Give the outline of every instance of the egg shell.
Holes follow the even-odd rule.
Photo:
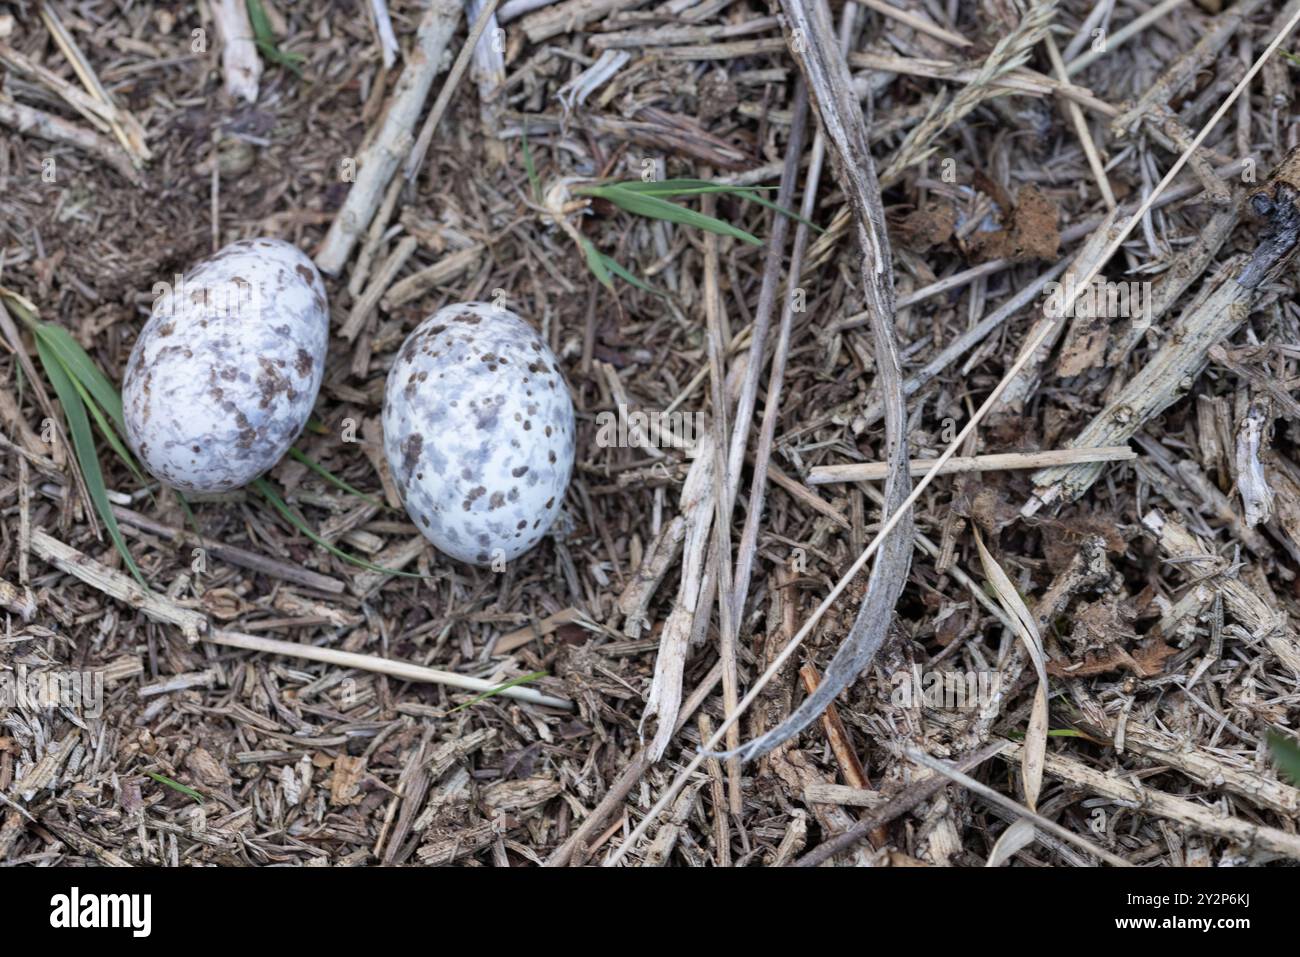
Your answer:
[[[415,329],[401,347],[387,378],[383,418],[385,455],[410,517],[440,551],[467,563],[485,565],[518,557],[540,541],[561,511],[574,460],[575,432],[573,402],[553,353],[535,330],[513,312],[485,303],[467,303],[443,308]]]
[[[226,491],[245,485],[277,464],[301,431],[311,413],[323,376],[330,325],[325,286],[312,260],[294,246],[279,240],[261,238],[233,242],[187,272],[176,284],[156,284],[154,310],[134,345],[124,377],[122,393],[127,443],[150,475],[181,491],[206,493]]]

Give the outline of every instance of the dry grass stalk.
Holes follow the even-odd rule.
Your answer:
[[[950,474],[1035,468],[1092,462],[1128,461],[1136,458],[1136,454],[1126,445],[1100,448],[1052,450],[1026,453],[997,453],[978,456],[949,458],[938,474]],[[857,481],[878,481],[889,476],[888,466],[884,463],[854,463],[843,465],[820,466],[808,471],[807,482],[811,485],[817,485]],[[917,459],[908,462],[908,468],[913,476],[925,474],[935,468],[935,459]]]

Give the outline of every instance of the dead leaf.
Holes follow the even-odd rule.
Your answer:
[[[1057,259],[1060,243],[1059,224],[1060,210],[1033,185],[1021,189],[1014,209],[1002,218],[1003,229],[991,232],[975,232],[970,239],[970,258],[976,263],[999,259],[1006,259],[1016,262]]]

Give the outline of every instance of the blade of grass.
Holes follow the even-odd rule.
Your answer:
[[[614,288],[612,279],[604,257],[586,237],[579,237],[585,256],[588,267],[598,280],[612,292]]]
[[[124,430],[123,408],[120,393],[98,366],[65,328],[46,322],[40,322],[33,326],[34,334],[45,341],[74,379],[82,384],[100,407],[108,414],[119,430]]]
[[[775,190],[776,186],[738,186],[716,183],[706,180],[686,178],[677,179],[620,181],[611,185],[619,185],[635,191],[660,195],[679,195],[714,192],[731,192],[737,194],[750,191]]]
[[[315,543],[337,557],[349,563],[373,572],[402,577],[425,579],[433,577],[405,571],[383,567],[352,555],[338,548],[315,533],[301,516],[297,515],[276,493],[274,489],[266,479],[259,478],[252,483],[252,487],[261,493],[278,513],[295,528]]]
[[[540,180],[535,165],[528,140],[526,122],[521,127],[522,151],[526,174],[531,188],[534,202],[540,205],[542,201],[542,196]]]
[[[204,803],[205,799],[201,793],[194,789],[156,772],[147,771],[144,773],[159,783],[160,783],[189,797],[200,804]]]
[[[63,408],[76,459],[90,497],[114,544],[123,558],[130,572],[143,587],[148,587],[143,575],[129,552],[112,509],[95,447],[90,424],[81,396],[56,356],[39,336],[36,343],[39,358]]]
[[[261,0],[245,0],[257,47],[263,57],[288,69],[301,79],[302,75],[299,65],[307,59],[303,54],[281,51],[276,43],[272,29]]]
[[[506,690],[528,682],[534,681],[546,676],[546,671],[537,671],[510,680],[499,686],[481,694],[470,700],[450,710],[447,714],[452,714],[481,702]]]
[[[147,484],[147,480],[121,442],[118,433],[125,430],[122,403],[120,393],[89,355],[65,328],[38,319],[25,300],[11,294],[6,297],[19,317],[32,331],[35,338],[43,342],[57,358],[73,384],[77,387],[87,408],[93,413],[96,423],[116,454],[124,461],[142,484]],[[107,413],[116,427],[116,431],[108,425],[103,413]]]
[[[612,292],[614,288],[611,275],[617,276],[640,290],[667,299],[667,294],[651,286],[632,273],[612,258],[602,253],[585,236],[580,238],[588,267],[598,280]]]
[[[636,193],[658,197],[716,194],[723,194],[754,202],[809,227],[818,233],[824,233],[823,229],[797,213],[769,200],[758,191],[775,189],[775,187],[761,187],[757,186],[739,187],[713,183],[701,180],[680,179],[644,182],[640,181],[630,181],[610,184]],[[579,193],[583,193],[584,187],[574,190]]]
[[[763,245],[762,241],[748,232],[716,218],[667,201],[655,196],[624,188],[618,184],[610,186],[586,186],[575,188],[574,193],[605,199],[625,211],[648,218],[667,221],[735,238],[750,244],[759,246]]]
[[[666,293],[651,286],[633,274],[615,260],[598,252],[603,264],[607,270],[637,288],[648,293],[664,298],[669,298]]]
[[[148,485],[148,480],[143,474],[98,405],[88,393],[84,384],[65,365],[64,370],[73,386],[79,394],[85,406],[92,415],[99,430],[114,452],[129,468],[141,484]]]
[[[387,510],[389,506],[362,492],[337,476],[295,447],[290,447],[289,455],[332,484],[340,489],[361,499],[366,502],[379,508]]]

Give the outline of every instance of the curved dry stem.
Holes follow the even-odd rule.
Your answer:
[[[832,146],[832,161],[853,212],[861,252],[863,288],[874,342],[876,367],[883,399],[889,478],[886,485],[884,510],[887,515],[901,509],[911,487],[906,438],[906,412],[894,329],[895,297],[891,256],[879,186],[862,112],[855,97],[846,63],[823,4],[801,0],[781,0],[795,41],[790,45],[803,74],[824,135]],[[851,629],[827,667],[822,682],[783,723],[733,752],[746,760],[761,756],[799,733],[819,717],[834,700],[871,662],[887,634],[894,607],[905,585],[910,563],[913,532],[910,512],[886,535],[869,576],[865,596]]]

